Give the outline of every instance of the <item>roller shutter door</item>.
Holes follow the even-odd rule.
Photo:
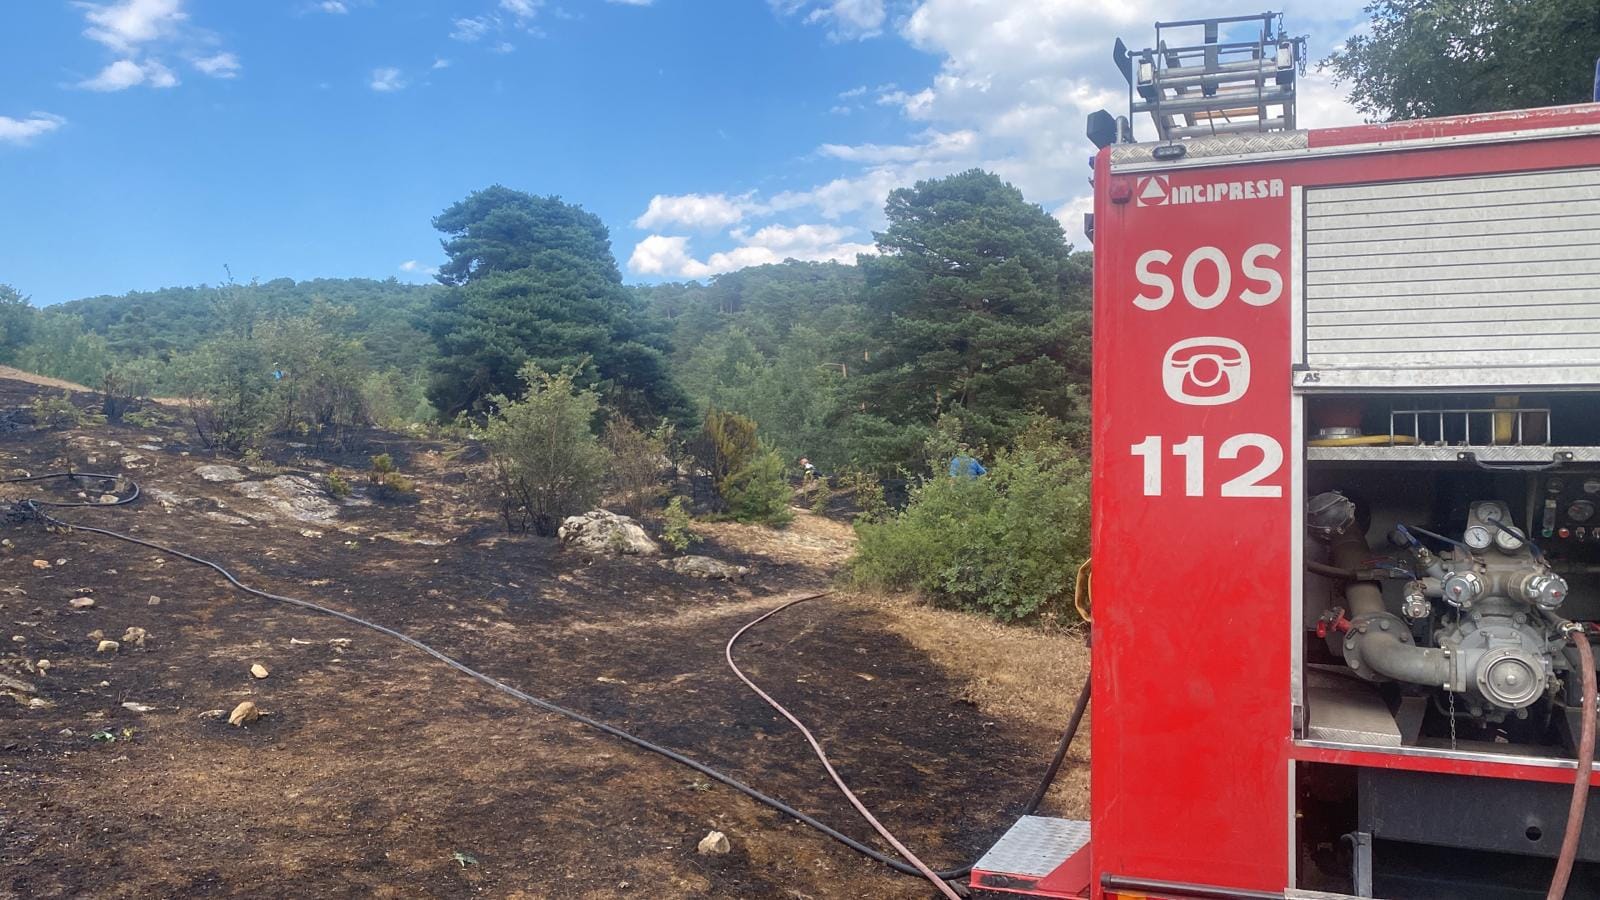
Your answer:
[[[1304,203],[1303,293],[1305,361],[1322,386],[1437,387],[1600,383],[1600,169],[1584,169],[1306,189]]]

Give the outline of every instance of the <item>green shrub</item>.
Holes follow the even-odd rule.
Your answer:
[[[856,469],[841,472],[839,478],[842,491],[852,494],[856,505],[860,511],[855,518],[857,522],[880,522],[889,517],[891,510],[886,499],[882,483],[875,474]]]
[[[794,518],[790,505],[793,498],[793,492],[785,476],[783,460],[776,450],[763,446],[744,466],[727,476],[720,491],[726,507],[727,517],[739,522],[754,522],[776,527],[787,525]]]
[[[710,472],[715,486],[720,494],[727,479],[745,467],[762,449],[757,436],[757,424],[748,417],[735,413],[713,409],[707,412],[703,425],[703,446],[700,451],[701,461]]]
[[[328,473],[326,480],[326,488],[329,495],[336,499],[343,499],[349,497],[353,490],[349,483],[338,471]]]
[[[31,409],[36,427],[44,429],[62,429],[104,423],[104,417],[82,409],[74,404],[69,393],[64,391],[58,395],[40,396],[31,401]]]
[[[520,373],[528,388],[522,398],[514,401],[501,396],[491,398],[494,409],[488,420],[485,441],[489,448],[495,489],[505,523],[510,530],[531,530],[543,535],[553,535],[564,518],[592,508],[599,496],[606,467],[606,452],[589,428],[600,406],[595,391],[577,389],[572,369],[551,376],[528,364]]]
[[[661,534],[662,541],[675,551],[682,552],[703,539],[691,529],[692,518],[685,507],[683,497],[673,497],[668,503],[663,512],[663,526]]]
[[[912,488],[908,508],[879,522],[858,520],[859,551],[852,565],[853,578],[862,585],[898,590],[916,589],[937,605],[987,613],[1003,621],[1040,616],[1075,618],[1070,599],[1076,567],[1087,556],[1089,540],[1089,480],[1086,466],[1062,444],[1022,440],[1017,449],[1000,454],[984,477],[957,480],[938,473]]]
[[[386,453],[372,456],[372,467],[368,474],[368,478],[379,498],[386,500],[409,500],[415,498],[417,492],[413,481],[399,472],[390,455]]]

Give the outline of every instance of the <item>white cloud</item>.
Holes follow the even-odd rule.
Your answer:
[[[442,57],[436,59],[432,65],[431,68],[435,70],[445,69],[450,67],[451,61]]]
[[[750,266],[778,263],[788,259],[807,261],[832,261],[853,264],[858,254],[875,253],[875,245],[846,240],[853,230],[830,225],[803,224],[795,226],[769,225],[751,233],[737,228],[730,235],[740,243],[730,250],[713,253],[703,261],[691,255],[688,237],[652,234],[638,243],[629,259],[628,268],[637,274],[699,279]]]
[[[322,11],[331,14],[347,14],[349,11],[347,4],[341,0],[324,0],[316,6]]]
[[[530,19],[534,17],[542,5],[542,0],[500,0],[499,7],[519,19]]]
[[[608,0],[606,1],[615,4],[642,7],[654,5],[654,0]]]
[[[428,266],[416,260],[406,260],[399,265],[398,269],[403,272],[415,274],[419,274],[431,276],[437,273],[437,268]]]
[[[122,0],[108,4],[82,4],[90,26],[85,32],[86,36],[120,53],[128,53],[139,46],[173,34],[188,17],[183,10],[183,0]]]
[[[491,18],[481,17],[457,18],[453,20],[453,29],[449,37],[455,40],[468,43],[475,42],[481,39],[493,29],[495,24]]]
[[[203,73],[212,77],[226,79],[235,78],[241,67],[236,55],[230,52],[222,52],[211,56],[197,59],[193,61],[194,67]]]
[[[0,144],[23,145],[42,135],[55,131],[67,123],[61,116],[43,112],[34,112],[21,119],[0,115]]]
[[[1094,150],[1083,134],[1084,116],[1099,108],[1125,112],[1126,86],[1109,57],[1117,36],[1136,48],[1152,43],[1154,21],[1233,13],[1233,0],[929,0],[767,0],[775,15],[813,24],[830,39],[896,38],[938,59],[939,69],[927,82],[852,86],[818,108],[879,123],[887,113],[899,116],[902,136],[869,143],[819,142],[813,162],[833,162],[838,169],[817,181],[762,195],[717,193],[728,185],[706,184],[698,192],[654,199],[635,225],[653,232],[637,245],[629,267],[643,276],[702,277],[738,266],[836,252],[849,238],[790,249],[762,226],[792,228],[795,220],[820,221],[857,235],[882,225],[884,200],[891,190],[978,166],[994,172],[1060,219],[1071,241],[1081,245],[1082,213],[1091,207],[1088,161]],[[1312,46],[1334,46],[1363,22],[1363,0],[1327,0],[1297,12],[1287,24],[1293,33],[1310,33]],[[1358,116],[1327,81],[1313,73],[1301,81],[1300,126],[1323,127],[1360,121]],[[724,252],[695,255],[688,239],[669,232],[736,226],[744,226],[726,235]],[[1147,140],[1153,131],[1147,121],[1136,123],[1136,134]]]
[[[826,23],[829,29],[830,36],[837,40],[859,40],[880,34],[887,17],[883,0],[832,0],[832,2],[813,10],[806,18],[807,23]]]
[[[635,228],[654,229],[671,225],[678,225],[701,229],[717,229],[741,222],[749,208],[748,197],[732,197],[722,194],[687,194],[678,196],[656,195],[650,200],[646,211],[634,221]]]
[[[100,92],[115,92],[142,85],[154,88],[168,88],[176,86],[179,82],[174,73],[158,60],[147,60],[142,63],[129,59],[122,59],[110,64],[94,77],[80,82],[78,86],[85,89]]]
[[[401,70],[395,67],[381,67],[373,70],[369,85],[372,90],[379,92],[396,92],[404,89],[407,85]]]

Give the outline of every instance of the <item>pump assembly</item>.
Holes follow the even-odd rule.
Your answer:
[[[1409,557],[1410,567],[1399,561],[1383,561],[1384,569],[1372,569],[1373,553],[1358,522],[1355,504],[1339,492],[1326,492],[1310,499],[1306,519],[1309,532],[1328,548],[1333,567],[1313,570],[1348,578],[1342,591],[1350,613],[1336,606],[1323,614],[1320,631],[1351,671],[1370,682],[1394,681],[1464,698],[1467,716],[1482,722],[1501,722],[1509,714],[1527,720],[1529,707],[1552,697],[1569,667],[1563,655],[1565,621],[1557,612],[1567,598],[1567,584],[1523,532],[1513,524],[1507,504],[1494,500],[1473,502],[1459,541],[1439,536],[1450,548],[1435,555],[1406,525],[1396,525],[1391,540]],[[1387,608],[1380,574],[1402,583],[1398,616]]]

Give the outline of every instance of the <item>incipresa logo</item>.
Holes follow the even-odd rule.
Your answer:
[[[1285,196],[1283,179],[1260,179],[1241,181],[1222,181],[1183,185],[1173,185],[1169,175],[1154,175],[1138,178],[1135,191],[1136,203],[1138,207],[1187,205],[1236,200],[1265,199]]]

